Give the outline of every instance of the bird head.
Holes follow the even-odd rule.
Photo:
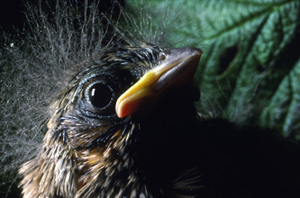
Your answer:
[[[24,165],[20,172],[24,177],[22,184],[25,197],[36,196],[35,192],[49,196],[59,195],[66,197],[70,195],[80,194],[85,197],[96,192],[99,194],[115,196],[119,193],[125,193],[126,189],[143,189],[144,178],[136,175],[148,161],[138,154],[138,146],[150,141],[147,131],[155,131],[154,140],[168,126],[153,120],[166,118],[160,121],[167,123],[169,118],[164,116],[170,115],[170,122],[175,115],[187,116],[180,110],[187,105],[192,106],[194,101],[199,99],[199,91],[193,80],[194,75],[202,52],[195,48],[164,49],[147,43],[142,43],[139,47],[123,46],[104,49],[98,54],[76,66],[77,73],[52,106],[54,114],[48,123],[48,130],[44,138],[43,149],[38,157]],[[146,194],[145,190],[140,190],[142,194]],[[155,153],[155,146],[151,152]],[[137,192],[129,190],[131,194]]]

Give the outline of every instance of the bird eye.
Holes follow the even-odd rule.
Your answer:
[[[93,106],[101,109],[106,107],[111,103],[112,99],[112,90],[107,86],[102,83],[95,83],[89,88],[88,95],[90,101]]]

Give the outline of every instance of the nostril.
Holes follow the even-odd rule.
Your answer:
[[[166,59],[166,55],[162,53],[160,55],[160,60],[165,60]]]

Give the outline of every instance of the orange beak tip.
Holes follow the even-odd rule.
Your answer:
[[[131,102],[127,99],[123,99],[123,100],[119,102],[118,100],[117,102],[116,109],[116,113],[119,118],[122,118],[126,116],[130,116],[130,115],[133,111],[134,107],[136,106],[134,102]]]
[[[121,102],[117,101],[116,109],[116,113],[119,118],[125,117],[126,115],[125,111],[124,113],[125,109],[125,108],[121,107],[123,106],[123,102]]]

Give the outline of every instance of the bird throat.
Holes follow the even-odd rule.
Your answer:
[[[105,197],[117,197],[121,196],[132,197],[141,196],[152,197],[149,193],[149,191],[145,183],[143,176],[140,172],[135,163],[135,154],[131,152],[133,145],[132,135],[133,137],[135,126],[133,123],[132,127],[124,131],[126,127],[117,131],[108,143],[102,145],[91,150],[86,150],[80,151],[79,157],[81,160],[79,167],[78,188],[78,193],[84,196],[91,194],[97,194],[102,195]]]

